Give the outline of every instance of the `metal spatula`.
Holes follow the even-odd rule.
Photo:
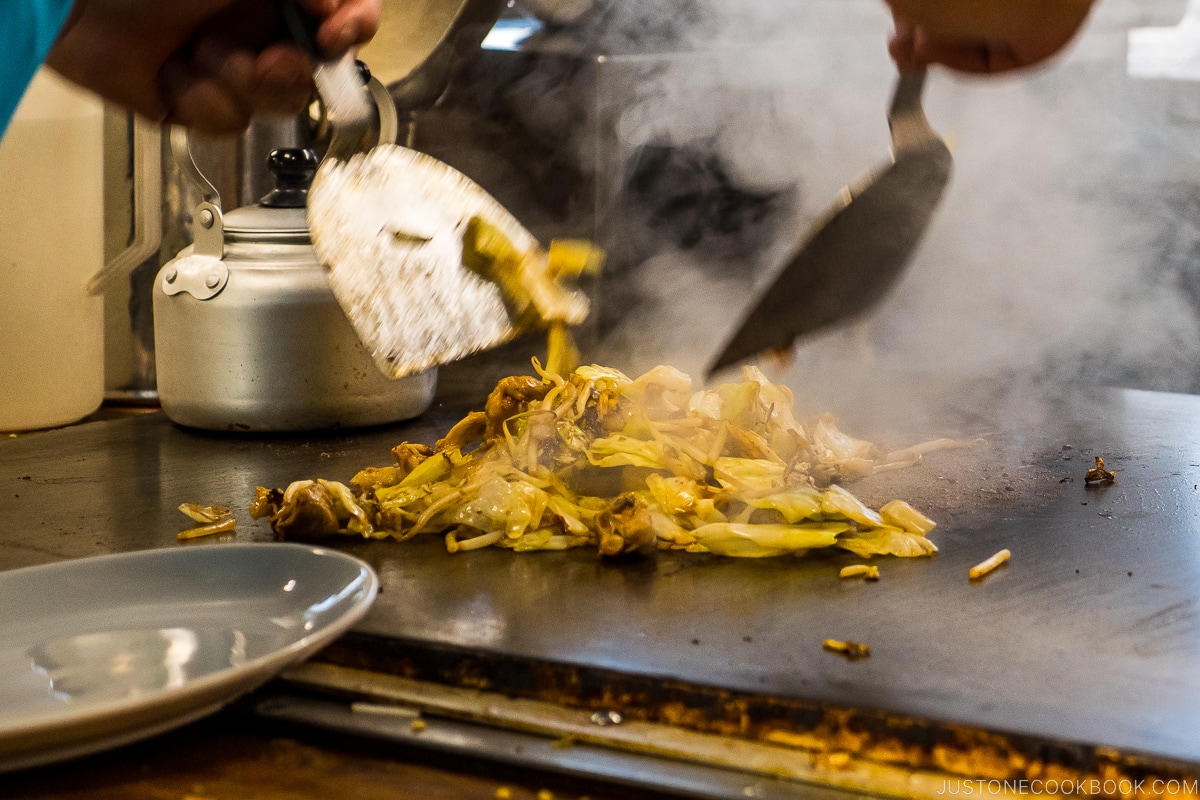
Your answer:
[[[539,246],[534,236],[479,185],[446,164],[417,151],[394,145],[382,145],[347,161],[325,160],[315,176],[308,197],[308,220],[314,248],[328,271],[330,287],[357,334],[383,373],[396,379],[501,344],[517,335],[500,287],[463,264],[463,232],[474,217],[502,232],[517,251],[528,252]]]
[[[859,190],[849,189],[842,202],[816,225],[803,247],[785,262],[709,368],[708,374],[768,351],[789,349],[797,337],[857,317],[870,309],[888,293],[911,258],[934,213],[951,173],[952,157],[945,143],[929,124],[921,105],[925,72],[901,73],[888,115],[893,145],[893,162],[870,177]]]

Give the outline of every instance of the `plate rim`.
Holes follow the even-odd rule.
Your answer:
[[[350,605],[344,613],[317,631],[247,661],[241,666],[224,668],[188,681],[181,686],[158,690],[134,700],[112,700],[69,714],[38,720],[39,714],[29,713],[9,719],[0,715],[0,772],[47,763],[109,748],[102,736],[88,739],[66,738],[56,746],[47,749],[45,758],[38,758],[36,751],[8,750],[3,745],[19,737],[50,734],[59,729],[68,730],[93,726],[107,718],[117,719],[153,712],[158,705],[171,709],[183,703],[185,707],[174,714],[182,725],[216,711],[293,664],[311,655],[346,632],[370,610],[379,592],[380,579],[373,567],[360,558],[328,547],[298,543],[241,542],[213,544],[181,548],[163,547],[104,554],[29,566],[0,572],[0,583],[19,573],[25,575],[90,567],[113,562],[164,559],[185,559],[214,551],[235,549],[274,552],[286,549],[322,558],[330,557],[358,568],[364,594]],[[178,726],[156,717],[153,721],[118,733],[112,747],[149,737]],[[189,697],[208,698],[222,690],[224,699],[200,704],[208,711],[200,713],[186,704]],[[85,743],[96,739],[94,748]]]

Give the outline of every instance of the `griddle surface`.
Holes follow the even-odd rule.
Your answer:
[[[941,524],[931,537],[941,549],[934,559],[876,559],[883,576],[877,584],[838,580],[838,569],[859,559],[849,554],[752,561],[670,553],[644,561],[604,563],[588,552],[518,554],[489,550],[450,557],[437,536],[403,544],[336,539],[333,544],[369,560],[383,577],[383,592],[357,633],[501,654],[897,714],[1059,741],[1098,745],[1200,763],[1200,422],[1200,397],[1120,391],[1068,420],[1000,442],[928,457],[920,468],[878,476],[855,491],[874,501],[895,496],[920,502]],[[239,541],[272,539],[269,527],[246,513],[255,485],[279,486],[313,476],[346,481],[359,467],[389,463],[389,447],[403,440],[433,442],[464,409],[438,407],[419,421],[384,430],[313,437],[248,438],[187,431],[155,414],[0,440],[0,569],[119,551],[178,546],[174,534],[191,524],[175,507],[184,501],[235,507]],[[872,656],[853,662],[822,650],[825,637],[869,642]],[[1001,548],[1012,549],[1012,562],[980,582],[967,580],[968,568]],[[1119,472],[1117,485],[1085,488],[1082,476],[1096,454]]]

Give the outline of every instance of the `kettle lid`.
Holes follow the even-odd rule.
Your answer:
[[[281,148],[272,151],[267,158],[267,167],[275,181],[275,187],[255,205],[241,207],[224,215],[224,230],[227,237],[234,241],[283,236],[290,238],[297,236],[308,237],[306,207],[308,190],[319,163],[317,156],[312,150],[296,148]]]

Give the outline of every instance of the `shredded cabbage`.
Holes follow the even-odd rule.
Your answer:
[[[584,240],[553,240],[547,250],[537,246],[527,252],[521,252],[503,232],[480,217],[474,217],[469,220],[462,237],[464,265],[498,285],[513,323],[520,330],[547,329],[547,370],[563,374],[577,366],[578,351],[567,326],[580,324],[589,314],[589,301],[584,293],[569,285],[582,275],[599,273],[605,260],[604,252]]]
[[[315,538],[335,534],[404,540],[423,533],[442,536],[450,553],[497,546],[519,552],[591,547],[608,556],[659,549],[755,558],[803,554],[813,549],[838,548],[860,555],[929,556],[938,550],[927,537],[936,523],[900,499],[872,510],[840,483],[912,459],[917,447],[889,455],[872,444],[844,434],[829,414],[804,423],[796,420],[791,391],[768,380],[758,368],[745,368],[742,381],[694,393],[689,376],[663,365],[633,379],[612,368],[587,364],[565,375],[534,361],[537,377],[515,376],[500,381],[483,410],[464,417],[435,447],[405,442],[393,449],[395,464],[361,470],[346,485],[324,480],[294,482],[283,491],[259,488],[251,514],[269,518],[274,529],[287,538]]]

